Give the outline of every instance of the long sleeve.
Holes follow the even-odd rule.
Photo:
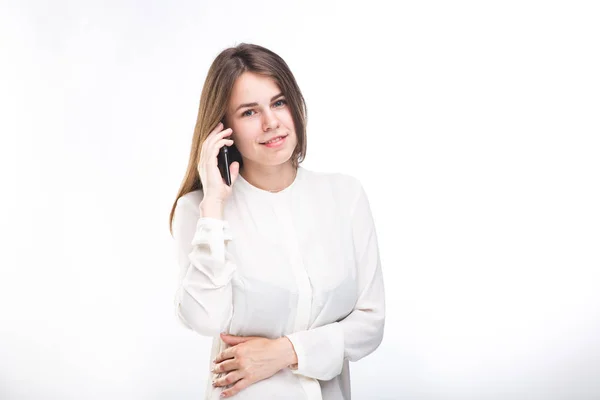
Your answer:
[[[322,380],[329,380],[341,373],[345,358],[354,362],[373,352],[380,344],[383,337],[385,317],[385,302],[384,287],[376,232],[367,196],[361,184],[357,180],[359,188],[357,199],[351,215],[359,295],[353,311],[342,320],[311,329],[286,335],[290,339],[298,357],[297,368],[291,370],[295,373]]]
[[[227,243],[233,239],[227,221],[214,218],[202,217],[200,212],[199,205],[188,196],[179,198],[174,214],[173,223],[173,235],[175,242],[179,271],[175,302],[177,316],[184,326],[204,336],[218,336],[220,332],[225,331],[231,319],[232,313],[232,293],[231,280],[236,268],[231,256],[227,251]]]

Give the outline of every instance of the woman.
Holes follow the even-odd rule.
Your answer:
[[[177,247],[179,267],[179,285],[175,300],[179,321],[201,335],[213,337],[211,373],[206,398],[231,397],[238,399],[350,399],[349,361],[356,361],[373,352],[382,341],[385,316],[384,290],[376,233],[366,194],[359,180],[346,174],[314,172],[299,166],[306,154],[306,110],[304,99],[288,66],[276,53],[257,45],[242,44],[219,53],[210,68],[202,91],[187,172],[170,215],[171,230]],[[240,157],[230,165],[231,187],[225,182],[218,167],[217,155],[224,145]]]

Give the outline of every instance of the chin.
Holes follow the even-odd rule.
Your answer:
[[[267,166],[275,166],[284,164],[290,161],[293,153],[293,150],[285,153],[282,152],[271,158],[265,157],[264,156],[254,160],[257,163]]]
[[[291,152],[287,157],[282,157],[281,159],[273,160],[264,160],[262,163],[262,164],[271,166],[275,166],[285,164],[291,160],[291,154],[292,156]]]

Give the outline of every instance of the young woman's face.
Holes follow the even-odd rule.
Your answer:
[[[232,138],[245,163],[274,166],[290,161],[297,142],[291,111],[284,96],[275,81],[271,78],[245,71],[236,81],[233,87],[225,118],[226,126],[233,129]],[[285,136],[284,141],[270,147],[262,143],[278,136]]]

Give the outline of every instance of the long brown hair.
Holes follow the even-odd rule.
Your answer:
[[[242,43],[236,46],[225,49],[217,56],[210,67],[202,89],[198,113],[193,135],[191,149],[187,169],[171,210],[169,220],[169,227],[172,236],[172,222],[178,199],[187,193],[203,188],[198,171],[201,148],[208,135],[224,117],[234,83],[241,74],[247,71],[270,77],[275,80],[286,99],[290,108],[297,137],[297,145],[292,155],[292,162],[295,168],[304,160],[306,153],[306,134],[307,112],[305,100],[289,67],[279,55],[261,46],[253,44]],[[240,169],[242,163],[240,158]]]

